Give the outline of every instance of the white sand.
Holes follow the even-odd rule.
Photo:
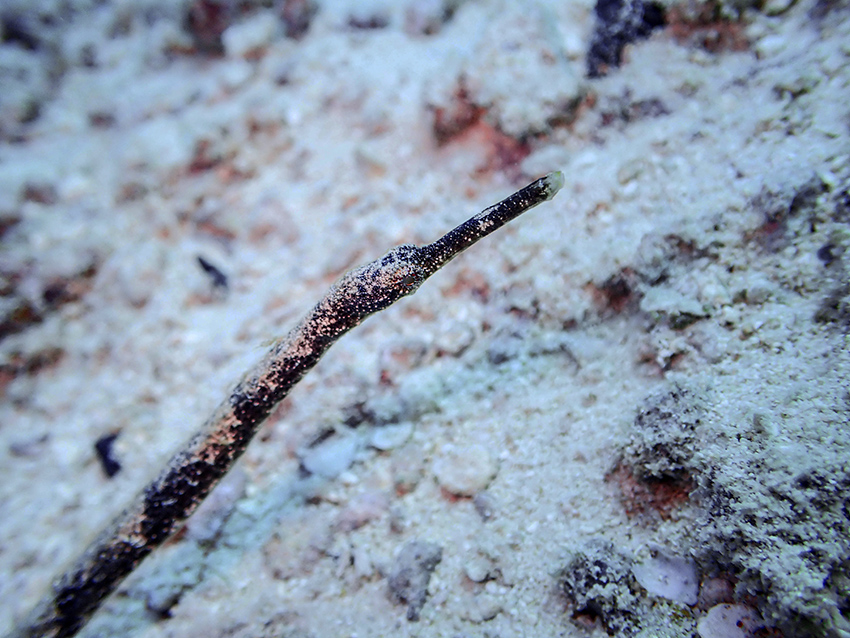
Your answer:
[[[0,360],[7,363],[0,413],[0,634],[22,618],[54,576],[156,471],[225,396],[230,384],[346,270],[404,242],[426,243],[542,173],[560,168],[568,178],[563,192],[454,261],[415,294],[344,337],[287,399],[216,494],[213,510],[143,564],[81,634],[87,636],[586,636],[559,586],[559,569],[605,545],[651,568],[654,550],[696,566],[704,587],[701,607],[674,601],[620,581],[633,621],[624,631],[685,637],[714,603],[744,603],[790,635],[812,635],[802,617],[830,637],[848,631],[848,533],[848,345],[850,18],[846,4],[801,2],[744,14],[747,50],[711,53],[664,30],[626,49],[623,66],[601,80],[584,80],[584,56],[593,26],[591,1],[465,2],[433,36],[411,33],[414,24],[440,13],[436,2],[324,2],[304,39],[286,39],[270,9],[255,9],[226,32],[224,57],[174,52],[190,45],[175,2],[116,2],[105,6],[80,0],[78,9],[34,30],[50,44],[29,52],[12,43],[0,45],[0,214],[17,219],[0,242],[4,313],[29,302],[45,319],[0,341]],[[387,595],[394,556],[414,538],[443,547],[418,623]],[[606,479],[621,458],[628,471],[686,473],[695,490],[687,501],[629,517],[618,482]],[[438,147],[433,132],[435,110],[457,111],[459,87],[484,114],[476,126]],[[121,473],[105,478],[93,442],[114,430]],[[229,276],[228,293],[216,292],[195,259],[201,254]],[[81,294],[49,310],[42,292],[58,281]],[[58,363],[28,374],[20,363],[52,348],[62,352]],[[661,403],[671,416],[642,429],[635,415]],[[731,599],[708,597],[708,578],[739,585]],[[629,295],[606,305],[605,284],[619,277]],[[352,29],[350,18],[385,17],[385,29]],[[512,150],[525,134],[533,152],[518,164]],[[17,122],[30,100],[42,107],[33,123]],[[570,124],[562,121],[576,99],[583,100]],[[299,475],[301,458],[316,474]]]

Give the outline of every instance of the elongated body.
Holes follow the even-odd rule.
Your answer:
[[[557,171],[539,179],[495,205],[483,211],[433,243],[422,247],[406,244],[390,250],[386,255],[343,276],[287,337],[275,344],[261,362],[248,372],[192,439],[172,458],[160,475],[137,496],[130,506],[105,529],[68,571],[54,582],[50,595],[38,605],[27,622],[8,637],[73,636],[128,574],[183,523],[241,455],[267,416],[340,336],[370,316],[415,291],[423,281],[472,244],[534,206],[552,198],[563,185],[563,175]]]

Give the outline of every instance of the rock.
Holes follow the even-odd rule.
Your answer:
[[[797,0],[767,0],[764,5],[763,8],[764,13],[769,16],[777,16],[783,14],[795,4]]]
[[[639,584],[645,588],[650,594],[690,606],[696,604],[699,584],[695,566],[691,561],[683,558],[667,556],[659,552],[653,552],[653,556],[647,560],[632,567],[632,572]]]
[[[473,623],[478,624],[491,620],[497,616],[502,610],[502,606],[497,599],[487,594],[482,594],[471,599],[466,607],[461,613],[461,616]]]
[[[749,638],[757,628],[763,625],[757,612],[749,607],[738,604],[722,604],[711,608],[708,612],[697,624],[697,632],[700,638]]]
[[[464,566],[464,572],[470,580],[480,583],[487,579],[492,569],[492,564],[488,559],[480,555],[476,555],[467,561]]]
[[[379,518],[388,510],[389,500],[385,493],[378,491],[372,490],[356,495],[340,513],[337,520],[337,527],[344,531],[350,531],[361,527],[372,520]]]
[[[444,447],[440,456],[435,460],[432,468],[435,476],[441,487],[453,494],[460,496],[473,496],[488,486],[498,471],[497,461],[487,448],[479,444],[474,444],[469,446],[457,447],[449,445]]]
[[[731,603],[734,599],[734,585],[726,578],[716,577],[706,579],[701,583],[698,598],[698,605],[700,609],[707,610],[721,603]]]
[[[352,464],[360,443],[356,436],[335,436],[307,450],[301,458],[304,468],[313,474],[317,474],[325,478],[336,478]]]
[[[636,632],[636,610],[640,603],[637,585],[631,570],[631,560],[606,541],[594,538],[578,551],[573,552],[568,562],[558,575],[558,585],[565,597],[573,618],[584,623],[600,624],[609,635],[629,635]]]
[[[425,603],[428,585],[432,573],[442,558],[442,549],[438,544],[417,540],[413,540],[403,547],[396,559],[388,579],[389,593],[391,599],[398,603],[404,603],[408,604],[407,617],[409,621],[415,621],[419,619],[420,612]]]
[[[275,40],[280,30],[279,20],[271,11],[257,14],[241,22],[229,26],[222,34],[222,42],[227,56],[239,58],[248,57],[265,48]]]
[[[626,45],[647,37],[655,29],[664,25],[663,9],[653,2],[614,0],[597,0],[594,11],[596,19],[594,31],[587,54],[587,72],[589,77],[593,78],[606,75],[609,70],[620,65],[623,51]]]
[[[196,511],[186,522],[187,537],[201,543],[209,543],[217,537],[222,527],[235,508],[237,501],[244,496],[247,482],[247,474],[239,468],[229,473],[201,504]]]
[[[410,421],[401,423],[375,427],[370,434],[369,441],[372,447],[382,451],[386,451],[400,447],[409,439],[413,432],[413,425]]]

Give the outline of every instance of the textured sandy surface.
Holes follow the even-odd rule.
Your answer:
[[[0,444],[0,633],[10,629],[40,597],[54,574],[135,494],[224,397],[230,385],[346,271],[400,243],[427,243],[543,172],[563,169],[568,183],[559,196],[468,251],[415,293],[344,337],[290,395],[188,531],[148,560],[83,632],[87,636],[579,636],[593,630],[689,637],[712,606],[735,603],[787,636],[850,632],[848,457],[850,178],[850,11],[845,3],[774,3],[712,28],[733,44],[706,47],[705,29],[685,20],[625,49],[623,65],[602,79],[586,80],[584,58],[593,27],[593,3],[468,1],[429,34],[419,32],[439,2],[322,2],[304,38],[287,38],[271,9],[247,10],[224,35],[224,55],[194,53],[177,3],[80,3],[46,26],[23,2],[43,44],[31,51],[14,41],[0,45],[2,142],[0,146],[0,269],[4,278]],[[400,553],[413,540],[441,548],[418,621],[408,621],[408,604],[389,592]],[[700,597],[652,590],[652,571],[696,568]],[[587,558],[605,561],[613,578],[605,595],[570,589]],[[93,445],[112,431],[121,472],[107,479]],[[228,275],[228,289],[216,288],[196,261],[199,254]],[[39,104],[38,117],[21,125],[29,100]],[[384,28],[359,29],[377,15]]]

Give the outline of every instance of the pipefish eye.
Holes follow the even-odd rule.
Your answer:
[[[409,288],[415,285],[417,281],[417,279],[415,275],[411,273],[406,273],[408,274],[403,275],[400,281],[400,285],[406,288]]]

